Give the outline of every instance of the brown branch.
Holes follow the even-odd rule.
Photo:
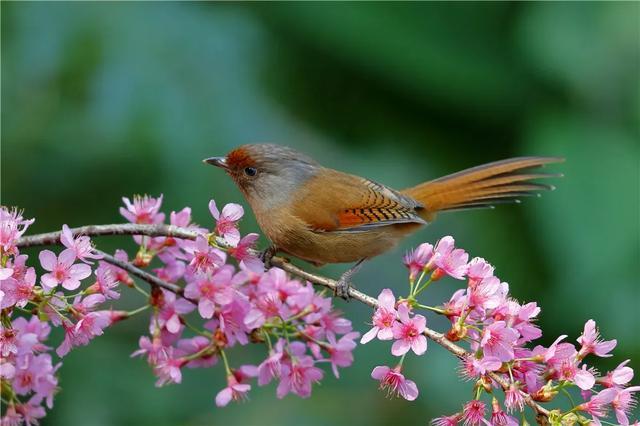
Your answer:
[[[154,237],[163,236],[194,240],[198,234],[195,230],[177,227],[172,225],[143,225],[126,223],[126,224],[91,225],[70,229],[73,235],[101,236],[108,235],[144,235]],[[17,242],[17,247],[25,247],[60,244],[61,231],[53,232],[21,237]]]
[[[169,225],[110,224],[112,225],[92,225],[70,229],[73,235],[101,236],[106,235],[143,235],[153,237],[165,236],[193,240],[200,234],[196,231]],[[121,262],[108,254],[95,250],[104,256],[104,260],[127,271],[152,285],[159,286],[182,296],[183,288],[160,279],[126,262]],[[311,273],[299,268],[280,257],[272,257],[271,264],[314,284],[323,286],[335,291],[338,281]],[[17,242],[17,247],[25,247],[60,244],[60,231],[21,237]],[[424,335],[438,344],[460,359],[470,355],[466,350],[447,339],[443,334],[429,328],[425,328]],[[534,410],[538,417],[538,421],[541,425],[550,415],[549,411],[534,401],[529,394],[522,392],[526,404]],[[378,300],[353,288],[349,288],[349,297],[376,309],[378,305]],[[494,373],[489,373],[490,377],[506,391],[509,387],[509,382],[499,375]],[[223,239],[217,238],[216,243],[223,247],[229,247]],[[254,250],[253,254],[259,254]]]

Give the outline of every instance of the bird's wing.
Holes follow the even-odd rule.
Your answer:
[[[412,198],[383,185],[357,176],[351,175],[328,169],[324,169],[320,173],[309,180],[294,202],[294,215],[302,220],[312,229],[319,232],[362,232],[372,228],[405,223],[426,223],[415,211],[423,207]]]

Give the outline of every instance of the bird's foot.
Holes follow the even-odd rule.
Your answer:
[[[340,278],[336,283],[336,286],[334,290],[334,295],[348,301],[350,297],[349,294],[351,275],[347,270]]]
[[[349,292],[350,287],[351,289],[351,281],[354,274],[357,273],[365,259],[361,259],[351,268],[344,273],[342,275],[336,283],[336,286],[334,291],[334,295],[348,301],[350,297]]]
[[[269,246],[269,247],[262,251],[259,256],[262,261],[263,262],[266,269],[270,268],[272,266],[271,263],[272,258],[274,257],[277,251],[277,249],[273,246]]]

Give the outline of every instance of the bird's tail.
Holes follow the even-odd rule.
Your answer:
[[[492,207],[494,204],[520,202],[521,197],[536,195],[543,190],[553,190],[554,186],[531,181],[538,179],[563,176],[559,174],[553,174],[543,173],[533,170],[546,164],[562,162],[564,158],[554,157],[520,157],[490,163],[465,170],[403,190],[402,193],[411,197],[423,204],[424,208],[422,215],[427,221],[432,221],[437,212],[463,209]]]

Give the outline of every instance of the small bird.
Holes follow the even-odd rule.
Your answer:
[[[291,148],[273,144],[250,144],[238,147],[223,157],[206,158],[203,162],[222,168],[230,175],[249,203],[263,232],[272,244],[264,253],[266,263],[276,252],[283,252],[319,266],[328,263],[356,262],[338,281],[336,295],[347,299],[350,281],[364,260],[377,256],[394,247],[401,240],[435,219],[438,212],[476,208],[490,208],[499,203],[519,202],[520,197],[534,195],[543,190],[553,190],[554,186],[531,182],[535,179],[562,176],[537,172],[530,170],[551,163],[562,162],[562,157],[520,157],[485,164],[398,191],[371,180],[324,167],[309,157]]]

